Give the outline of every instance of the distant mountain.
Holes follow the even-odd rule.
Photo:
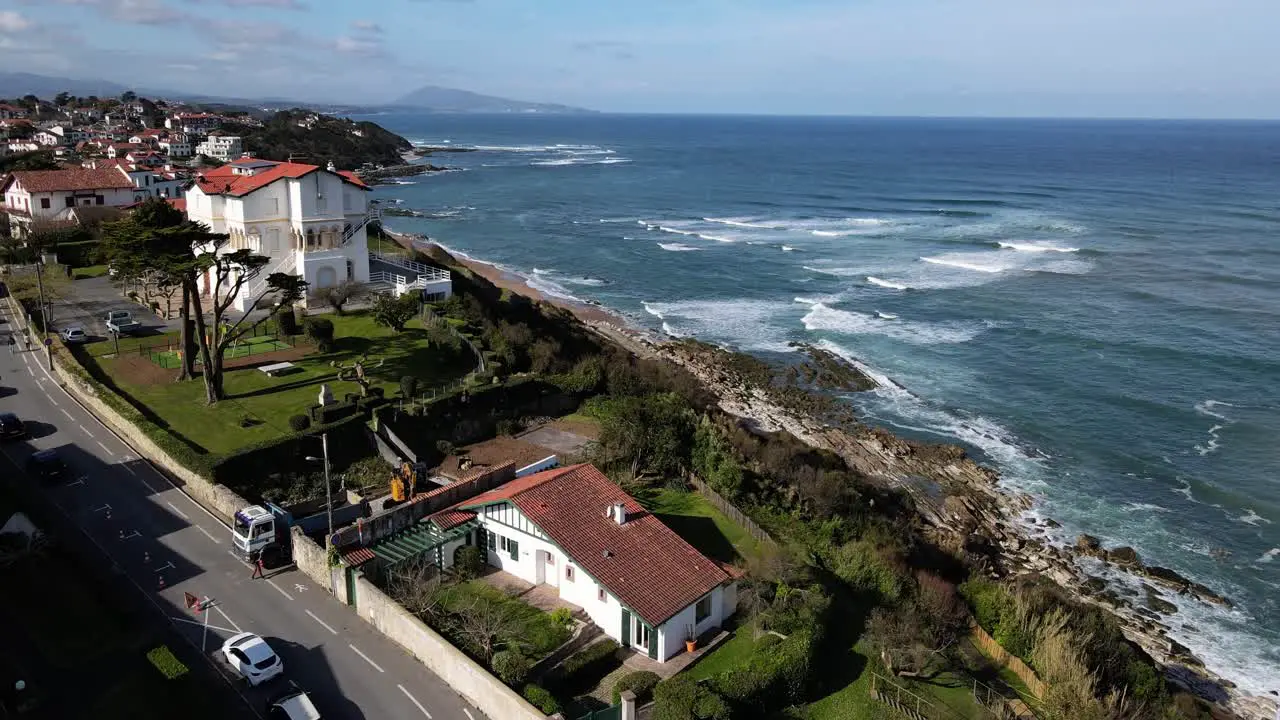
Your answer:
[[[435,112],[458,113],[532,113],[567,114],[590,113],[595,111],[557,104],[527,102],[479,94],[468,91],[434,86],[424,86],[393,101],[390,105],[394,106],[427,110]]]
[[[32,94],[47,100],[64,91],[72,95],[85,97],[93,95],[101,97],[115,97],[131,88],[109,81],[90,79],[71,79],[63,77],[54,77],[22,72],[0,72],[0,97],[13,98]]]

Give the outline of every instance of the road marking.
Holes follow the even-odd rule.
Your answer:
[[[203,533],[212,541],[216,544],[221,544],[220,540],[199,525],[195,525],[196,528]]]
[[[132,475],[136,476],[137,474],[127,463],[122,463],[122,467]]]
[[[53,396],[46,391],[47,396],[49,401],[55,406],[61,409],[60,405]]]
[[[186,618],[176,617],[170,617],[170,620],[176,622],[180,622],[203,627],[229,633],[235,633],[239,631],[233,629],[219,626],[207,623],[207,617],[208,613],[206,610],[206,622],[198,622]]]
[[[100,441],[96,441],[97,444],[110,456],[114,457],[114,453],[104,444]]]
[[[214,606],[214,609],[218,611],[223,617],[225,619],[232,625],[237,633],[243,632],[238,624],[233,621],[219,606]]]
[[[349,647],[376,670],[380,673],[385,673],[385,671],[375,663],[367,656],[355,646],[349,643]]]
[[[294,590],[299,593],[303,592],[307,589],[305,585],[300,583],[294,583]]]
[[[68,484],[68,486],[84,485],[87,478],[87,476],[80,476],[74,481]]]
[[[135,529],[129,535],[123,535],[119,538],[122,540],[126,540],[138,537],[141,537],[141,533]]]
[[[177,569],[170,560],[165,565],[154,568],[154,572],[162,572],[168,569]]]
[[[337,631],[335,630],[313,613],[309,610],[305,610],[306,614],[307,614],[314,620],[321,625],[332,634],[336,635]]]
[[[65,409],[60,408],[61,412],[70,420],[74,421],[75,420],[74,416]]]
[[[82,424],[78,424],[79,428],[86,434],[92,438],[96,438],[97,437]]]
[[[431,720],[432,716],[418,700],[412,696],[409,692],[403,685],[397,684],[397,686],[404,695],[430,720]]]
[[[95,509],[94,512],[104,512],[104,511],[109,513],[111,510],[111,506],[108,504],[104,504],[103,506]]]
[[[166,501],[166,505],[167,505],[178,515],[183,519],[189,522],[190,520],[189,516],[185,513],[179,509],[172,503]]]
[[[471,713],[470,713],[468,709],[464,708],[463,707],[464,712],[470,720],[475,720]]]
[[[275,584],[272,580],[266,578],[266,582],[278,592],[288,599],[293,601],[293,597],[288,593]]]

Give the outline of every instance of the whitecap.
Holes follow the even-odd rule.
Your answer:
[[[796,312],[790,302],[744,299],[678,301],[672,302],[647,302],[643,304],[646,311],[665,322],[676,335],[693,336],[713,342],[723,342],[742,349],[793,353],[794,349],[788,345],[788,334],[782,316]]]
[[[1168,509],[1156,504],[1151,503],[1133,502],[1126,502],[1123,508],[1123,512],[1170,512]]]
[[[987,253],[950,253],[933,257],[919,257],[921,261],[932,264],[961,269],[992,274],[999,273],[1011,269],[1014,265],[1001,261]]]
[[[753,221],[753,218],[727,218],[703,217],[703,221],[736,227],[773,230],[784,229],[780,226],[774,225],[762,224]]]
[[[1063,247],[1045,243],[1028,243],[1006,242],[997,242],[997,246],[1004,249],[1009,249],[1017,251],[1039,253],[1049,252],[1064,253],[1074,253],[1079,251],[1079,248],[1069,247]]]
[[[870,284],[884,288],[898,290],[905,290],[909,289],[909,286],[899,283],[897,283],[872,276],[867,276],[866,279]]]
[[[1276,557],[1280,557],[1280,548],[1272,548],[1268,550],[1259,558],[1254,562],[1263,563],[1268,563],[1273,561]]]
[[[795,251],[798,249],[797,248],[790,246],[786,245],[782,245],[781,248],[782,251],[787,252]]]
[[[1246,514],[1235,518],[1238,521],[1254,526],[1258,526],[1263,523],[1270,525],[1273,524],[1271,520],[1257,514],[1253,508],[1246,508]]]
[[[1194,407],[1196,411],[1204,415],[1216,418],[1225,421],[1229,421],[1228,417],[1215,411],[1214,408],[1221,407],[1236,407],[1230,403],[1209,399],[1196,403]]]
[[[880,311],[876,311],[876,316],[881,319],[886,320],[896,320],[899,316],[895,314],[887,313]]]
[[[873,334],[883,335],[899,341],[920,345],[962,343],[971,340],[981,332],[981,328],[956,324],[911,322],[901,323],[885,323],[875,316],[857,312],[835,309],[819,302],[812,306],[809,311],[801,320],[806,329],[812,331],[824,331],[850,335]]]
[[[664,250],[676,252],[699,251],[701,248],[694,247],[679,243],[657,243],[658,246]]]

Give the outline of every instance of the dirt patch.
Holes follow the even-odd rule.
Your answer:
[[[566,425],[562,426],[557,422],[551,423],[526,432],[518,436],[521,441],[549,449],[563,459],[579,455],[592,438],[582,435],[574,429],[570,429],[569,425],[578,425],[577,421],[566,421]]]
[[[99,360],[112,363],[112,374],[118,376],[127,384],[142,386],[172,383],[178,376],[178,370],[162,368],[146,356],[135,353],[128,353],[109,360],[103,359]]]
[[[457,478],[463,471],[459,468],[463,457],[470,459],[472,470],[476,467],[497,465],[509,461],[514,461],[517,469],[556,454],[555,450],[511,437],[503,436],[460,448],[446,458],[433,472],[448,477]]]
[[[588,441],[593,441],[598,439],[600,431],[599,425],[595,422],[590,420],[568,419],[560,419],[543,426],[544,427],[569,433],[584,438]]]
[[[313,350],[312,346],[298,345],[290,348],[228,360],[224,360],[224,369],[236,369],[261,366],[281,362],[301,360]]]

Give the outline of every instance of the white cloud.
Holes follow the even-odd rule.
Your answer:
[[[20,14],[14,11],[0,11],[0,32],[9,33],[21,32],[32,27],[32,23]]]
[[[352,29],[361,32],[380,34],[384,31],[381,25],[376,22],[368,20],[356,20],[351,23]]]

